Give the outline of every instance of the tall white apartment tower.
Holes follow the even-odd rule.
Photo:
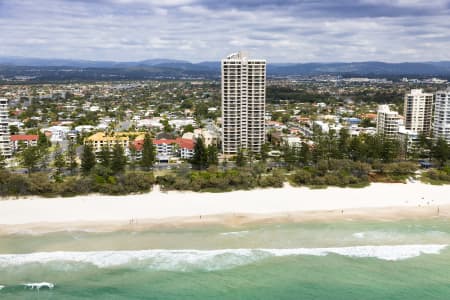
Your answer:
[[[419,133],[423,133],[429,135],[431,131],[432,118],[433,100],[433,93],[424,93],[422,89],[413,89],[410,93],[405,95],[404,106],[405,128]]]
[[[377,133],[387,138],[395,138],[398,136],[399,128],[399,117],[398,112],[391,111],[389,105],[379,105],[377,113],[377,122],[376,126],[377,130]]]
[[[221,62],[222,76],[222,149],[224,154],[236,154],[241,148],[256,153],[260,152],[261,148],[265,141],[265,122],[264,118],[265,114],[266,86],[266,61],[259,59],[249,59],[246,54],[242,52],[238,52],[230,55]]]
[[[8,100],[4,98],[0,98],[0,154],[4,157],[9,157],[12,155],[11,148],[9,129],[9,119]]]
[[[436,92],[435,99],[434,120],[433,129],[434,137],[439,138],[444,138],[450,145],[450,87],[445,91],[440,91]]]

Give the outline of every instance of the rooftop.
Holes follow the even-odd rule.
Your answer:
[[[11,135],[10,138],[10,140],[14,142],[15,141],[37,141],[39,137],[37,136],[39,135]]]

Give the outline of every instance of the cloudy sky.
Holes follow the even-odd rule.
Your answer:
[[[0,0],[0,56],[23,56],[30,57],[128,61],[156,58],[172,58],[194,61],[217,60],[232,52],[241,49],[248,51],[253,57],[265,58],[273,62],[300,62],[363,61],[374,60],[394,62],[409,61],[450,60],[450,0],[197,0]]]

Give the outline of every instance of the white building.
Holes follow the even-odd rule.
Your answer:
[[[195,144],[193,140],[181,138],[175,139],[154,139],[153,143],[156,149],[156,160],[159,162],[169,162],[174,159],[178,158],[185,159],[191,159],[194,154],[194,148]],[[142,154],[144,139],[134,140],[134,146],[138,153],[138,157],[140,158]]]
[[[160,121],[163,119],[159,118],[153,118],[149,119],[142,119],[137,122],[137,127],[140,128],[156,128],[160,130],[164,127],[162,123]]]
[[[431,129],[432,119],[433,97],[433,93],[424,93],[422,89],[413,89],[410,93],[405,95],[404,106],[405,128],[419,133],[423,133],[429,136]]]
[[[70,131],[70,127],[66,126],[52,126],[50,127],[41,129],[41,133],[46,133],[49,137],[51,142],[54,143],[59,143],[65,140],[67,135]]]
[[[377,133],[387,138],[395,138],[398,136],[399,126],[399,119],[398,112],[392,111],[390,110],[389,105],[379,105],[377,113],[377,124],[376,122]]]
[[[286,136],[282,138],[283,142],[289,146],[291,148],[301,148],[302,144],[302,141],[300,137],[294,136]]]
[[[253,152],[260,152],[261,148],[265,141],[265,123],[264,125],[266,91],[265,92],[266,80],[266,61],[250,59],[242,52],[238,52],[230,55],[222,61],[222,145],[224,154],[236,154],[239,149],[247,149]]]
[[[14,153],[18,151],[19,151],[21,146],[25,147],[36,146],[38,145],[38,141],[39,137],[38,135],[11,135],[10,139],[11,143],[11,149]]]
[[[434,124],[433,129],[434,137],[439,138],[437,137],[444,138],[450,145],[450,87],[445,91],[440,91],[436,92],[435,102],[434,119]]]
[[[12,154],[10,139],[9,126],[9,121],[8,100],[5,98],[0,98],[0,154],[4,157],[10,157]]]
[[[399,138],[402,144],[402,145],[406,146],[407,153],[408,152],[413,152],[418,149],[417,148],[420,138],[418,133],[415,131],[411,130],[407,130],[404,126],[400,126],[399,129]]]

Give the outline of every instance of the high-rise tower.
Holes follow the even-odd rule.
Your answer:
[[[399,130],[399,117],[397,112],[391,111],[388,105],[379,105],[377,113],[377,122],[376,126],[377,130],[377,133],[387,138],[396,138],[398,134]]]
[[[265,141],[265,123],[264,119],[265,115],[266,85],[266,60],[249,59],[246,54],[242,52],[238,52],[230,55],[222,61],[222,150],[224,154],[236,154],[241,148],[256,153],[260,152],[261,148]]]
[[[450,145],[450,87],[445,91],[440,91],[436,92],[435,103],[434,123],[433,130],[434,137],[439,138],[444,138]]]
[[[0,98],[0,154],[4,157],[9,157],[12,155],[11,148],[9,128],[9,121],[8,100],[4,98]]]
[[[432,116],[433,100],[433,93],[424,93],[422,89],[413,89],[410,93],[405,95],[404,106],[405,128],[408,130],[410,130],[427,135],[429,135],[431,131]]]

